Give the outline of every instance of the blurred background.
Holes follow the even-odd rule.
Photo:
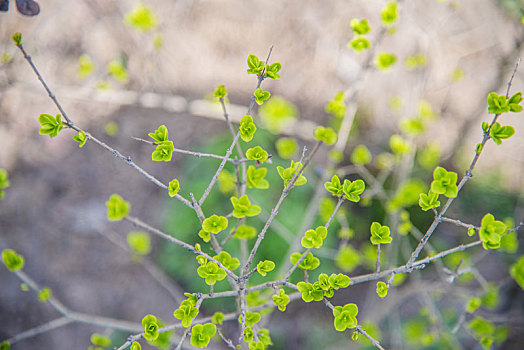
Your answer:
[[[403,132],[398,123],[406,117],[425,116],[431,119],[420,136],[408,138],[420,152],[432,145],[437,155],[428,164],[412,161],[412,174],[428,185],[436,163],[463,174],[473,157],[475,144],[481,141],[481,121],[488,121],[486,97],[491,90],[503,95],[523,48],[522,0],[404,1],[399,4],[399,20],[380,37],[382,1],[237,1],[159,0],[142,2],[155,16],[150,27],[133,24],[132,15],[139,3],[133,0],[42,0],[38,17],[22,17],[12,0],[10,12],[0,13],[0,167],[8,171],[11,185],[0,202],[0,249],[12,248],[26,257],[25,271],[43,286],[48,286],[69,309],[138,323],[148,312],[172,324],[177,292],[207,290],[207,286],[194,278],[196,266],[191,255],[152,236],[152,254],[139,259],[126,248],[125,237],[133,225],[106,221],[105,203],[111,194],[118,193],[132,204],[131,214],[189,243],[199,242],[197,217],[125,164],[90,142],[80,150],[67,129],[54,139],[38,135],[38,115],[59,113],[10,38],[14,32],[22,32],[24,46],[71,119],[166,183],[175,177],[181,181],[181,194],[200,196],[218,166],[218,161],[175,154],[171,163],[151,162],[152,147],[131,137],[147,138],[147,134],[165,123],[176,148],[224,154],[232,139],[212,93],[219,83],[227,86],[230,116],[236,122],[244,115],[256,84],[256,76],[246,74],[246,56],[254,53],[263,61],[273,46],[270,62],[282,62],[281,80],[265,80],[262,87],[272,93],[271,100],[254,113],[264,117],[252,146],[258,143],[275,156],[267,174],[274,191],[253,190],[249,195],[269,213],[281,192],[281,181],[274,167],[290,163],[274,144],[282,137],[295,138],[299,148],[311,146],[314,125],[339,126],[341,120],[324,109],[340,90],[350,94],[356,113],[347,144],[342,149],[340,167],[351,166],[350,156],[356,145],[365,144],[374,156],[388,152],[390,135]],[[359,304],[359,318],[387,348],[479,348],[474,336],[462,328],[451,341],[443,335],[457,323],[468,295],[488,295],[491,287],[471,277],[446,285],[433,266],[424,273],[415,274],[379,302],[373,282],[336,293],[334,305]],[[477,225],[487,211],[499,219],[523,220],[524,154],[523,113],[504,116],[502,124],[515,126],[516,135],[499,146],[489,142],[473,175],[449,215]],[[329,248],[319,252],[322,272],[343,271],[352,276],[372,271],[374,251],[369,243],[369,222],[389,220],[400,225],[407,220],[424,233],[433,217],[420,211],[416,203],[384,206],[371,195],[361,206],[345,204],[328,239]],[[499,303],[485,303],[479,313],[496,324],[499,338],[494,348],[521,349],[524,343],[524,300],[521,288],[509,277],[508,268],[522,252],[516,235],[503,253],[477,251],[449,259],[447,267],[454,270],[461,258],[498,287]],[[275,311],[265,320],[277,349],[340,349],[369,347],[364,341],[351,342],[349,333],[335,332],[332,313],[321,303],[293,302],[285,313]],[[329,159],[327,147],[323,147],[306,173],[308,184],[293,190],[270,233],[274,239],[265,239],[259,258],[281,261],[299,232],[299,224]],[[15,275],[0,267],[0,341],[59,317],[49,304],[39,303],[34,292],[23,292]],[[129,334],[76,323],[13,344],[12,349],[87,349],[93,332],[109,335],[118,347]],[[366,65],[367,52],[356,54],[347,44],[355,37],[349,25],[352,18],[367,18],[372,29],[368,36],[374,53],[389,52],[397,56],[396,64],[385,72]],[[224,215],[230,212],[231,180],[224,176],[206,203],[204,212]],[[469,241],[463,229],[443,224],[431,242],[438,251]],[[209,315],[218,310],[234,311],[234,304],[226,300],[204,303],[201,314]],[[513,79],[512,92],[524,90],[524,71],[522,65]],[[326,198],[314,223],[321,225],[331,204]],[[401,247],[384,265],[397,266],[403,262]],[[367,168],[376,175],[389,166],[375,162]],[[385,183],[393,199],[401,186],[393,181]],[[404,242],[409,252],[416,239],[408,235]],[[229,249],[238,253],[238,240],[231,240]],[[234,335],[233,324],[224,329]],[[210,346],[225,349],[218,341]],[[253,226],[263,227],[263,218]]]

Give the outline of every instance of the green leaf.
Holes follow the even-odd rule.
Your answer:
[[[494,92],[490,92],[492,93],[489,93],[487,98],[488,106],[488,112],[494,114],[501,114],[509,111],[510,109],[509,104],[508,106],[508,101],[505,95],[499,95]]]
[[[102,347],[107,347],[111,346],[111,340],[107,337],[97,333],[93,333],[90,338],[91,343],[94,345]]]
[[[442,167],[436,167],[433,173],[433,180],[431,184],[431,191],[438,194],[442,194],[448,198],[452,198],[456,197],[458,193],[457,180],[457,173],[453,172],[449,172]]]
[[[259,322],[261,318],[261,314],[257,312],[253,312],[247,311],[245,314],[245,325],[248,327],[252,327],[257,323]],[[242,320],[240,315],[238,319],[239,324],[242,324]]]
[[[174,312],[174,314],[173,314],[176,319],[181,320],[181,323],[184,328],[186,328],[190,327],[194,318],[198,315],[199,311],[192,302],[186,300],[181,303],[181,305]]]
[[[395,64],[397,60],[397,56],[393,54],[387,53],[380,53],[375,57],[375,61],[374,61],[377,68],[383,71],[387,70],[388,69],[393,65]]]
[[[341,273],[337,274],[339,275],[333,274],[331,274],[328,278],[328,282],[330,286],[337,290],[341,288],[346,288],[350,285],[350,281],[351,281],[349,277]]]
[[[22,34],[19,32],[17,32],[12,35],[12,39],[16,46],[21,46],[22,44]]]
[[[397,19],[398,15],[397,4],[395,1],[390,1],[392,2],[387,3],[385,7],[382,9],[381,14],[382,23],[385,25],[390,25],[394,23]]]
[[[513,94],[508,100],[508,103],[509,109],[511,112],[518,113],[522,111],[523,109],[524,108],[520,105],[519,105],[523,100],[522,93],[520,92]]]
[[[260,107],[259,112],[260,117],[265,127],[273,134],[280,134],[282,130],[298,117],[298,110],[296,106],[280,96],[276,96],[269,100]]]
[[[144,327],[144,338],[149,341],[153,342],[157,339],[159,335],[158,330],[159,326],[157,320],[155,316],[149,314],[145,316],[142,320],[142,324]]]
[[[251,141],[255,133],[257,128],[253,121],[252,117],[250,115],[246,115],[241,119],[240,126],[240,134],[243,141],[247,142]]]
[[[351,160],[353,164],[358,165],[365,165],[371,162],[372,158],[372,156],[368,148],[364,145],[359,145],[354,148],[354,149],[351,155]]]
[[[124,63],[120,60],[113,60],[108,63],[106,68],[107,68],[108,73],[119,82],[123,84],[124,83],[126,83],[129,79],[129,77],[127,69]]]
[[[334,196],[340,197],[340,196],[344,195],[343,187],[341,184],[340,180],[337,175],[333,175],[330,182],[325,182],[324,187]]]
[[[296,140],[292,138],[284,138],[286,137],[276,140],[278,141],[274,144],[277,150],[278,155],[283,159],[289,159],[295,155],[297,153],[298,149],[298,145]]]
[[[260,75],[264,69],[265,65],[264,61],[260,61],[256,55],[250,54],[247,59],[248,68],[247,73],[249,74],[253,74]]]
[[[222,325],[223,321],[225,317],[225,315],[221,312],[215,312],[212,317],[212,323]]]
[[[314,135],[315,139],[321,141],[327,145],[333,145],[337,140],[337,136],[335,132],[332,128],[325,128],[321,126],[317,126],[314,131]]]
[[[307,249],[314,248],[319,248],[321,247],[323,243],[323,238],[324,240],[327,236],[327,231],[326,227],[322,226],[318,226],[315,230],[309,230],[305,232],[304,236],[301,241],[302,246]]]
[[[226,97],[227,96],[227,92],[225,87],[224,85],[220,85],[214,90],[213,94],[215,98],[216,97],[222,99]]]
[[[370,227],[371,235],[370,239],[371,243],[375,245],[382,244],[388,244],[392,242],[392,238],[390,236],[390,228],[387,226],[383,226],[379,223],[377,222],[373,222]]]
[[[131,344],[130,349],[131,350],[140,350],[142,349],[140,344],[137,342],[135,341]]]
[[[280,63],[276,62],[270,65],[266,65],[265,68],[265,76],[275,80],[279,80],[280,79],[280,75],[277,73],[282,69],[282,65]]]
[[[138,31],[146,32],[156,28],[158,22],[155,14],[148,6],[141,2],[137,2],[134,6],[132,11],[126,14],[124,21],[127,25],[133,28]]]
[[[361,258],[358,251],[354,249],[349,243],[348,245],[341,247],[338,252],[335,258],[335,263],[342,271],[349,272],[353,271],[361,262]]]
[[[328,101],[325,107],[325,111],[330,114],[334,117],[338,119],[342,119],[345,115],[346,111],[346,107],[344,97],[345,97],[343,91],[339,91],[333,98],[332,100]]]
[[[210,241],[211,237],[210,232],[208,232],[203,229],[201,229],[198,234],[199,237],[206,243]],[[198,256],[197,259],[198,261]]]
[[[344,306],[336,306],[333,310],[333,314],[335,318],[334,323],[336,331],[343,331],[349,328],[353,328],[357,326],[357,321],[356,317],[358,313],[358,308],[356,304],[351,303]]]
[[[488,132],[489,127],[489,123],[484,121],[483,121],[481,125],[482,129],[484,132]]]
[[[378,295],[380,298],[384,298],[387,294],[388,290],[387,284],[381,281],[379,281],[378,283],[377,281],[377,286],[376,291]]]
[[[237,229],[233,237],[239,239],[248,239],[256,237],[257,233],[255,228],[251,226],[245,225],[240,225]]]
[[[233,271],[237,269],[240,265],[240,261],[236,258],[232,258],[230,254],[224,251],[222,251],[217,255],[213,257],[214,259],[218,261],[228,269],[228,270]]]
[[[302,293],[302,299],[306,302],[316,301],[320,301],[322,300],[324,296],[324,292],[323,291],[318,283],[314,284],[303,282],[299,282],[298,281],[297,286],[298,291]]]
[[[167,162],[171,161],[174,148],[173,142],[168,140],[169,141],[164,141],[160,143],[157,145],[155,150],[152,154],[152,160],[155,161],[163,161]]]
[[[148,255],[151,251],[151,245],[150,238],[149,234],[145,232],[132,231],[128,233],[126,238],[128,245],[135,254],[142,255]]]
[[[511,126],[501,126],[499,122],[495,122],[492,126],[490,130],[490,135],[493,140],[497,145],[501,144],[503,139],[505,139],[509,138],[515,134],[515,129]]]
[[[218,281],[222,280],[226,277],[227,273],[214,262],[210,261],[206,265],[198,267],[197,272],[200,277],[205,279],[205,283],[209,285],[214,285]]]
[[[524,255],[521,255],[515,264],[513,264],[510,268],[510,274],[513,279],[517,282],[520,287],[524,290]]]
[[[357,37],[352,40],[348,43],[348,47],[353,49],[356,53],[360,53],[365,50],[369,49],[371,46],[371,44],[369,40],[365,38],[361,37]]]
[[[4,169],[0,168],[0,199],[3,198],[4,194],[4,191],[2,191],[10,186],[10,182],[8,176],[8,172]]]
[[[165,125],[161,125],[159,128],[152,133],[147,134],[156,141],[161,143],[165,141],[168,141],[168,130],[166,126]]]
[[[269,260],[264,260],[266,261],[261,261],[258,263],[256,268],[258,273],[264,277],[265,277],[267,273],[271,271],[275,268],[275,264],[274,262]]]
[[[364,35],[369,33],[371,29],[366,18],[361,20],[355,18],[353,19],[352,19],[350,23],[350,27],[352,28],[355,35]]]
[[[206,232],[210,232],[211,233],[216,234],[226,229],[228,225],[228,220],[226,217],[222,216],[212,215],[211,217],[207,218],[203,221],[202,227]]]
[[[269,182],[265,178],[267,173],[267,169],[262,167],[257,169],[257,168],[251,165],[247,168],[246,177],[246,183],[249,188],[265,189],[269,188]]]
[[[395,154],[398,155],[404,155],[412,152],[412,146],[410,142],[404,139],[399,135],[394,134],[390,138],[390,142],[389,140],[390,147]]]
[[[178,193],[180,189],[180,185],[178,180],[177,179],[173,179],[173,180],[169,182],[168,191],[169,196],[172,197],[176,196]]]
[[[94,70],[95,66],[93,62],[89,56],[84,54],[79,57],[78,62],[77,75],[80,79],[84,79],[90,75],[91,75]]]
[[[260,206],[254,205],[251,204],[246,194],[242,196],[242,197],[238,198],[234,196],[230,198],[231,202],[233,205],[234,209],[232,213],[234,217],[238,218],[242,218],[247,216],[250,217],[258,215],[261,211]]]
[[[61,116],[62,115],[58,114],[54,117],[48,114],[41,114],[38,119],[41,126],[39,133],[41,135],[48,135],[52,138],[57,136],[62,129],[64,125],[61,120]]]
[[[106,202],[107,212],[107,217],[109,221],[118,221],[126,217],[129,212],[130,208],[130,204],[128,202],[124,201],[122,197],[117,194],[114,194],[110,196],[110,199]]]
[[[79,143],[79,148],[82,148],[85,144],[87,141],[87,137],[84,131],[80,130],[79,130],[77,135],[73,135],[73,140]]]
[[[5,265],[9,271],[14,272],[21,270],[24,266],[24,259],[22,255],[18,254],[13,250],[11,249],[4,249],[2,252],[2,260]]]
[[[304,270],[313,270],[317,268],[320,264],[320,260],[318,258],[314,257],[312,253],[310,251],[307,256],[304,259],[298,266],[300,268]],[[299,260],[303,254],[301,254],[297,252],[298,253],[295,253],[291,254],[290,259],[291,262],[294,266]]]
[[[506,225],[500,221],[496,221],[492,214],[486,214],[483,218],[481,222],[481,228],[479,231],[479,237],[482,241],[482,244],[485,250],[491,249],[495,249],[500,247],[501,235],[505,233],[506,229]]]
[[[302,163],[298,162],[291,161],[291,166],[288,168],[284,168],[280,166],[277,166],[277,170],[281,178],[284,182],[284,186],[288,186],[289,183],[295,174],[300,172],[302,168]],[[299,186],[303,185],[307,183],[307,179],[302,175],[300,175],[296,180],[294,184],[295,186]]]
[[[438,208],[440,205],[440,201],[438,201],[439,195],[438,193],[435,193],[430,190],[428,194],[422,193],[420,193],[419,198],[419,205],[422,209],[423,211],[427,211],[433,208]]]
[[[269,91],[265,91],[260,88],[257,88],[254,93],[255,100],[258,105],[262,105],[264,102],[265,101],[269,99],[271,95]]]
[[[202,324],[198,324],[193,327],[191,331],[191,335],[190,342],[193,346],[200,348],[206,348],[208,345],[211,339],[216,333],[216,327],[213,323],[208,323],[203,325]]]
[[[471,314],[475,312],[481,305],[481,299],[477,297],[473,297],[468,300],[468,301],[465,308],[466,312]]]
[[[280,288],[278,291],[278,294],[272,296],[273,301],[276,306],[278,307],[279,311],[284,312],[286,309],[287,304],[289,304],[290,300],[289,296],[285,293],[284,289]]]
[[[259,163],[267,162],[269,159],[268,153],[263,149],[259,146],[258,146],[251,148],[246,151],[246,155],[247,159],[252,160],[254,160]]]
[[[343,192],[346,198],[351,201],[354,202],[359,202],[360,200],[360,196],[365,189],[365,185],[364,181],[359,179],[352,182],[350,180],[346,179],[345,178],[343,185]]]

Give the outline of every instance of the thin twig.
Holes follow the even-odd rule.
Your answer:
[[[33,62],[31,56],[29,56],[21,44],[18,47],[36,75],[51,99],[60,112],[66,120],[66,126],[78,132],[81,131],[85,133],[86,137],[103,148],[110,152],[115,156],[120,159],[143,175],[147,179],[164,190],[168,190],[168,186],[164,184],[133,162],[130,156],[124,156],[115,149],[98,139],[88,132],[75,126],[61,105],[44,80],[42,76]],[[191,207],[190,202],[178,194],[174,197],[185,205]]]
[[[411,265],[416,259],[427,242],[442,220],[443,217],[453,202],[455,198],[457,198],[462,188],[472,176],[472,172],[474,169],[483,150],[485,145],[490,138],[490,130],[501,114],[495,114],[489,126],[487,131],[483,133],[483,137],[481,143],[481,152],[475,152],[475,155],[469,167],[465,173],[457,187],[458,189],[456,197],[449,198],[440,212],[435,218],[426,233],[413,252],[406,265]],[[515,66],[514,72],[508,83],[507,95],[509,95],[509,89],[511,86],[512,81],[516,73],[520,60],[519,60]]]
[[[286,197],[291,189],[293,188],[296,181],[302,174],[314,155],[318,150],[322,142],[318,141],[315,145],[313,149],[304,162],[303,167],[297,166],[297,171],[289,182],[287,186],[283,189],[281,196],[272,211],[262,230],[259,234],[254,246],[252,249],[248,259],[243,269],[243,274],[247,273],[248,270],[261,243],[265,236],[265,234],[270,226],[272,221],[277,214],[280,207],[283,201]]]

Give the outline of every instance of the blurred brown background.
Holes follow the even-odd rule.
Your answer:
[[[12,58],[0,65],[0,167],[9,170],[11,185],[0,205],[0,249],[12,248],[26,256],[26,272],[43,285],[50,286],[54,294],[70,309],[138,322],[148,312],[172,321],[173,301],[160,287],[153,296],[141,291],[141,286],[153,283],[149,274],[129,260],[129,254],[104,240],[98,231],[113,230],[124,234],[132,228],[126,224],[115,225],[107,223],[104,203],[111,193],[123,193],[143,220],[161,226],[163,204],[161,191],[114,157],[89,143],[80,151],[67,131],[54,139],[38,135],[38,114],[58,112],[10,39],[13,32],[22,32],[24,45],[73,121],[93,132],[167,183],[182,168],[184,156],[175,155],[173,164],[152,164],[149,149],[129,136],[146,137],[144,130],[153,131],[159,124],[167,124],[177,147],[188,149],[227,127],[211,107],[199,107],[201,100],[219,84],[226,84],[232,104],[247,105],[256,80],[246,73],[246,58],[251,52],[264,59],[273,45],[272,60],[282,62],[281,80],[263,83],[273,96],[280,95],[298,105],[301,119],[317,124],[325,123],[324,105],[338,91],[353,88],[360,90],[358,106],[365,106],[369,135],[360,135],[372,144],[383,143],[397,127],[398,118],[415,114],[418,100],[428,100],[440,117],[428,134],[442,145],[445,158],[456,152],[455,165],[462,169],[471,157],[474,145],[480,141],[480,122],[488,119],[486,96],[491,90],[502,94],[521,52],[524,33],[518,1],[472,0],[439,2],[434,0],[403,1],[395,35],[385,37],[378,50],[397,54],[399,61],[388,73],[372,71],[357,85],[352,85],[365,55],[357,55],[346,46],[352,35],[349,23],[352,18],[368,18],[372,27],[371,42],[380,24],[379,13],[385,1],[334,1],[292,0],[286,1],[158,0],[145,2],[158,16],[159,28],[149,33],[138,33],[122,21],[136,1],[66,0],[40,1],[41,14],[31,19],[17,13],[13,2],[9,13],[0,13],[0,52]],[[0,340],[57,317],[52,307],[37,302],[34,293],[21,293],[16,277],[0,267]],[[516,135],[499,147],[489,145],[476,171],[504,168],[502,185],[520,194],[524,185],[524,120],[521,114],[505,117],[504,123],[516,127]],[[74,324],[14,345],[12,349],[86,349],[93,327]],[[107,75],[105,65],[124,54],[127,58],[129,81],[122,85]],[[77,77],[78,57],[87,53],[97,66],[93,75],[83,81]],[[426,54],[426,67],[409,71],[404,63],[406,56]],[[404,102],[401,112],[393,113],[386,102],[397,94]],[[514,78],[512,91],[524,90],[524,66]],[[120,130],[117,136],[105,135],[106,122],[117,121]],[[153,47],[152,38],[157,33],[162,35],[164,44],[159,51]],[[95,88],[100,79],[109,81],[113,88],[104,92]],[[290,348],[299,348],[301,334],[291,334]],[[459,68],[465,75],[460,81],[453,81],[453,73]],[[294,130],[294,135],[307,141],[311,137]],[[331,326],[331,316],[325,313],[326,327]],[[274,322],[281,326],[290,314]]]

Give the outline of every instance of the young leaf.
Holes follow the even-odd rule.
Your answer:
[[[370,240],[372,244],[376,245],[381,244],[387,244],[392,242],[392,238],[390,236],[390,230],[388,226],[383,226],[379,223],[377,222],[373,222],[370,228],[371,234]]]
[[[24,266],[24,259],[22,255],[16,253],[14,250],[10,249],[4,249],[1,254],[3,262],[9,271],[14,272],[21,270]]]
[[[156,141],[161,143],[168,140],[168,130],[166,126],[165,125],[161,125],[158,129],[153,132],[148,134],[148,135]]]
[[[343,187],[341,184],[339,177],[337,175],[333,175],[330,182],[325,182],[324,187],[334,196],[340,197],[344,194]]]
[[[440,201],[438,201],[439,194],[435,193],[430,190],[428,194],[422,193],[420,193],[419,198],[419,205],[422,209],[423,211],[427,211],[433,208],[438,208],[440,205]]]
[[[246,151],[246,155],[247,159],[256,161],[259,163],[267,162],[269,159],[268,153],[263,149],[259,146],[258,146],[251,148]]]
[[[234,217],[238,218],[242,218],[247,216],[250,217],[258,215],[261,211],[260,206],[254,205],[251,204],[246,194],[242,196],[242,197],[238,198],[234,196],[230,198],[233,205],[234,209],[232,213]]]
[[[365,185],[364,181],[359,179],[352,182],[350,180],[346,179],[345,178],[343,185],[343,191],[346,198],[351,201],[355,202],[359,202],[360,200],[360,196],[365,189]]]
[[[73,135],[73,140],[79,143],[79,148],[82,148],[85,144],[87,140],[87,139],[86,135],[84,131],[80,130],[77,135]]]
[[[321,126],[318,126],[314,131],[314,135],[315,139],[323,142],[327,145],[333,145],[337,140],[337,136],[334,130],[330,128],[325,128]]]
[[[247,73],[249,74],[253,74],[260,75],[264,69],[265,65],[264,61],[260,61],[256,55],[250,54],[247,59],[248,68]]]
[[[142,324],[144,327],[144,338],[149,341],[155,341],[158,337],[159,335],[158,330],[159,326],[156,317],[152,315],[146,315],[142,320]]]
[[[252,117],[250,115],[246,115],[241,119],[240,126],[240,135],[243,141],[247,142],[251,141],[257,128],[253,121]]]
[[[150,253],[151,251],[150,235],[145,232],[130,231],[128,234],[126,239],[129,246],[134,253],[140,255],[146,255]]]
[[[219,85],[214,91],[213,93],[214,97],[220,98],[221,99],[226,97],[227,96],[227,92],[225,86],[223,85]]]
[[[353,328],[357,326],[357,321],[356,317],[358,313],[358,308],[356,304],[351,303],[344,306],[336,306],[333,310],[333,314],[335,318],[334,323],[336,331],[343,331],[349,328]]]
[[[152,160],[155,161],[163,161],[167,162],[171,161],[173,152],[174,150],[174,146],[172,141],[166,140],[168,141],[164,141],[157,145],[155,150],[152,154]]]
[[[191,331],[191,335],[190,342],[193,346],[200,348],[206,348],[208,345],[211,339],[216,333],[216,326],[211,323],[207,323],[203,325],[202,324],[198,324],[193,327]]]
[[[279,80],[280,79],[280,75],[277,73],[282,69],[282,65],[280,63],[276,62],[270,65],[266,65],[265,68],[265,76],[275,80]]]
[[[258,168],[258,169],[251,165],[247,168],[246,177],[246,183],[249,188],[265,189],[269,188],[269,182],[265,178],[267,173],[267,169],[262,167]]]
[[[348,47],[352,48],[356,53],[360,53],[365,50],[369,49],[371,46],[371,44],[368,39],[361,37],[357,37],[352,40],[348,43]]]
[[[124,200],[122,197],[117,194],[114,194],[110,196],[110,199],[106,202],[107,212],[107,216],[108,220],[113,221],[118,221],[124,218],[128,213],[130,209],[130,204]]]
[[[371,29],[366,18],[361,20],[355,18],[353,19],[352,19],[350,23],[350,27],[352,28],[355,35],[364,35],[369,33]]]
[[[384,298],[387,294],[388,290],[386,283],[379,281],[377,284],[376,292],[380,298]]]
[[[62,115],[58,114],[54,117],[48,114],[41,114],[38,119],[41,126],[39,133],[41,135],[49,135],[51,138],[56,137],[63,127],[63,123],[61,120],[61,116]]]
[[[202,228],[207,232],[211,233],[216,234],[226,229],[228,225],[228,220],[227,218],[222,216],[212,215],[213,216],[207,218],[203,221]]]
[[[261,276],[265,277],[267,273],[271,271],[275,268],[275,264],[274,262],[269,260],[264,260],[266,261],[260,261],[257,265],[257,271]]]
[[[503,139],[505,139],[509,138],[515,134],[515,129],[511,126],[504,126],[502,127],[499,122],[495,122],[492,126],[490,130],[490,135],[493,140],[497,145],[501,145]]]
[[[269,91],[265,91],[260,88],[257,88],[254,93],[255,100],[258,105],[262,105],[264,102],[265,101],[269,99],[271,95]]]
[[[168,191],[169,196],[171,197],[175,197],[177,193],[178,193],[180,189],[180,185],[178,180],[177,179],[173,179],[173,180],[169,182]]]

